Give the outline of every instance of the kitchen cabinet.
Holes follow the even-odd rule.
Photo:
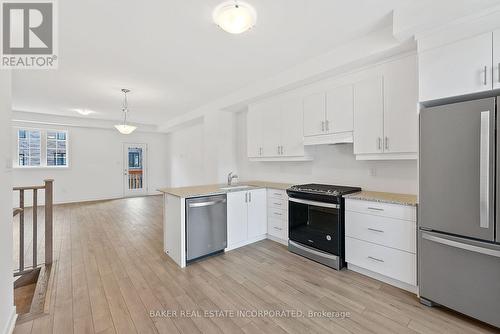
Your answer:
[[[228,232],[227,230],[228,245],[227,249],[234,249],[256,241],[266,237],[267,224],[266,189],[253,189],[255,190],[229,192],[227,195],[227,220]]]
[[[382,77],[373,77],[354,84],[354,152],[356,155],[361,154],[374,154],[383,152],[382,142],[383,134],[383,79]]]
[[[353,199],[345,199],[345,224],[346,260],[349,269],[356,271],[412,292],[416,292],[416,208],[412,206],[384,203]]]
[[[325,134],[326,103],[326,94],[323,92],[317,93],[304,97],[303,103],[304,123],[304,136],[315,136]]]
[[[264,123],[265,109],[265,105],[258,104],[253,106],[252,107],[252,112],[247,112],[247,153],[248,157],[253,158],[257,158],[263,155],[263,141],[262,124]]]
[[[260,236],[265,236],[267,231],[267,213],[266,206],[267,202],[266,189],[260,189],[254,190],[248,192],[247,214],[248,234],[247,238],[251,240]]]
[[[493,89],[499,89],[500,87],[500,29],[493,31],[493,64],[492,68],[493,70]]]
[[[312,94],[304,97],[303,101],[304,135],[304,141],[305,145],[331,144],[340,143],[352,142],[353,120],[353,90],[352,85],[344,85],[337,87],[330,88],[322,92]]]
[[[303,141],[303,124],[302,101],[300,97],[293,96],[289,97],[278,96],[249,106],[247,117],[247,143],[248,157],[259,161],[294,160],[309,160],[305,153]]]
[[[498,67],[498,59],[492,60],[493,48],[498,51],[498,33],[494,32],[494,40],[492,43],[492,33],[489,32],[469,38],[461,40],[419,53],[420,101],[426,101],[455,96],[480,92],[491,90],[493,88],[492,81],[492,66],[495,61]]]
[[[385,67],[383,84],[384,94],[384,114],[383,118],[384,130],[384,153],[406,153],[418,151],[418,112],[417,108],[418,100],[418,85],[417,60],[415,56],[410,56],[390,63]]]
[[[415,55],[410,55],[387,63],[381,66],[379,75],[366,78],[354,84],[354,152],[358,160],[416,159],[418,148],[418,115],[417,111],[418,95],[417,61]]]
[[[281,243],[287,246],[288,238],[288,198],[286,191],[277,189],[267,189],[267,207],[268,211],[267,222],[267,229],[268,237],[273,240]]]

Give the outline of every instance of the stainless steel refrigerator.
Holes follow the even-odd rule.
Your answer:
[[[439,304],[498,327],[500,327],[500,209],[499,203],[500,151],[499,137],[496,132],[500,125],[499,104],[500,98],[494,97],[425,108],[420,113],[420,141],[419,180],[418,281],[421,300],[426,305]]]

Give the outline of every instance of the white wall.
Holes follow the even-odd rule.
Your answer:
[[[417,160],[395,161],[356,161],[352,144],[313,146],[311,152],[314,160],[309,162],[250,162],[247,157],[246,128],[246,111],[236,114],[236,137],[238,173],[246,180],[254,179],[298,184],[310,182],[342,185],[359,186],[367,190],[417,194]]]
[[[405,161],[357,161],[354,156],[352,144],[338,145],[325,145],[313,147],[312,153],[314,160],[310,162],[250,162],[247,157],[246,134],[246,112],[235,113],[215,112],[213,118],[174,132],[169,135],[169,144],[171,152],[170,171],[171,184],[173,187],[226,182],[226,176],[229,171],[237,172],[242,180],[260,180],[291,183],[302,183],[315,182],[333,184],[359,186],[368,190],[417,194],[417,161],[413,160]]]
[[[169,134],[168,141],[169,169],[169,186],[176,187],[215,183],[222,183],[226,182],[228,173],[232,171],[236,172],[237,168],[236,164],[235,125],[234,113],[219,111],[214,111],[195,123],[180,129]]]
[[[10,331],[15,314],[15,309],[13,305],[13,270],[12,266],[13,258],[13,253],[12,208],[11,204],[12,188],[12,178],[10,166],[11,157],[10,144],[11,101],[11,85],[10,72],[1,69],[0,74],[0,144],[0,178],[0,278],[0,333],[7,333]]]
[[[166,150],[167,144],[167,135],[158,133],[135,132],[130,135],[122,135],[113,129],[108,129],[81,127],[62,127],[46,126],[29,124],[29,127],[67,129],[69,133],[69,167],[61,169],[48,168],[14,169],[12,181],[16,185],[32,185],[43,184],[44,179],[51,178],[55,180],[54,190],[55,202],[57,203],[116,198],[123,196],[123,167],[124,160],[123,143],[139,143],[148,145],[147,164],[148,189],[150,194],[156,193],[156,189],[164,187],[167,182],[168,171]],[[13,141],[13,147],[15,153],[16,127],[11,130]],[[42,204],[43,195],[39,200]],[[18,126],[23,124],[14,124]]]

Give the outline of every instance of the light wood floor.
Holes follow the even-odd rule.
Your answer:
[[[101,202],[57,206],[55,212],[55,261],[49,294],[50,312],[42,317],[17,325],[14,333],[222,333],[469,333],[492,333],[496,330],[462,316],[436,308],[427,308],[419,304],[416,296],[349,271],[338,272],[288,252],[284,246],[267,240],[195,263],[181,270],[162,253],[162,202],[160,196]],[[299,310],[305,315],[299,318],[273,317],[227,317],[181,316],[180,310],[201,311],[236,310]],[[309,310],[350,312],[350,317],[345,319],[306,316]],[[178,317],[150,317],[150,311],[177,310]]]

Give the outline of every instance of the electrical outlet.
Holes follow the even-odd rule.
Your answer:
[[[377,171],[375,167],[371,167],[369,170],[370,176],[375,177],[377,175]]]

